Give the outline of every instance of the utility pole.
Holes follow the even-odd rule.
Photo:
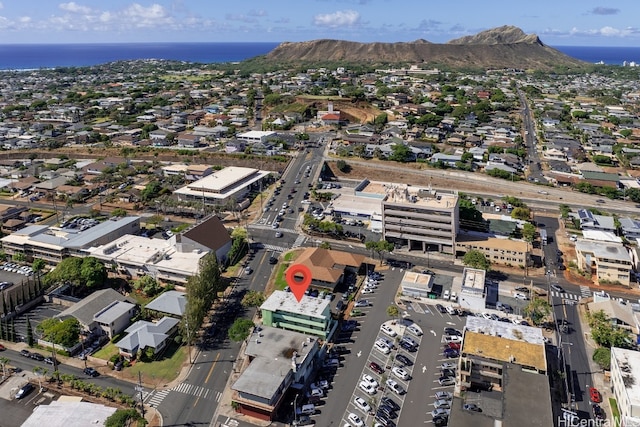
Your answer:
[[[141,380],[141,372],[138,372],[138,385],[134,389],[140,393],[140,399],[141,413],[143,419],[145,416],[144,404],[143,399],[143,392],[144,388],[142,387]]]

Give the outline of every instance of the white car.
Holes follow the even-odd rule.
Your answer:
[[[455,315],[456,314],[456,310],[455,308],[451,306],[447,306],[446,309],[447,313],[451,315]]]
[[[363,294],[373,294],[375,292],[374,289],[370,288],[365,288],[360,292]]]
[[[389,354],[391,350],[385,343],[380,341],[376,341],[374,344],[374,348],[386,355],[387,354]]]
[[[444,342],[448,344],[449,343],[460,343],[462,340],[463,339],[459,336],[455,335],[445,335],[444,338]]]
[[[455,303],[456,301],[457,303],[458,298],[457,293],[454,291],[451,292],[450,301],[451,301]]]
[[[451,405],[451,402],[452,401],[443,399],[444,400],[436,400],[433,404],[434,408],[450,409]]]
[[[380,330],[386,334],[391,337],[393,337],[397,336],[397,332],[394,330],[389,326],[385,324],[383,324],[382,326],[381,324]]]
[[[481,315],[484,319],[489,320],[493,320],[491,314],[487,312],[482,312]]]
[[[437,391],[435,395],[436,400],[446,400],[451,401],[453,397],[453,395],[451,392],[441,391]]]
[[[370,384],[367,383],[363,381],[362,380],[359,384],[359,388],[364,392],[370,395],[372,395],[376,393],[376,387],[374,387]]]
[[[449,409],[437,408],[431,412],[431,414],[433,418],[438,417],[449,416],[450,412],[450,410]]]
[[[367,413],[371,411],[371,406],[362,397],[356,396],[354,399],[354,404],[361,410],[365,413]]]
[[[529,297],[523,293],[517,292],[519,293],[515,293],[514,296],[515,299],[524,300],[524,301],[529,300]]]
[[[392,379],[387,379],[386,384],[388,387],[398,395],[402,395],[406,393],[406,392],[403,387],[394,380]]]
[[[422,336],[423,334],[422,330],[416,325],[414,324],[407,326],[407,330],[417,336]]]
[[[392,369],[393,374],[399,378],[406,381],[410,379],[410,375],[407,371],[400,367],[394,366]]]
[[[445,290],[443,295],[442,298],[442,299],[447,300],[451,299],[450,298],[450,294],[449,290]]]
[[[350,413],[347,417],[348,421],[355,427],[360,427],[364,426],[364,422],[361,420],[359,416],[353,413]]]
[[[366,383],[376,388],[380,385],[379,384],[371,375],[367,374],[363,374],[361,381]]]

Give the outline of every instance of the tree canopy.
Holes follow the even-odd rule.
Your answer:
[[[259,307],[264,303],[265,299],[264,293],[259,291],[253,290],[249,290],[243,297],[241,303],[242,307]]]
[[[242,318],[237,318],[231,326],[228,331],[228,335],[231,340],[235,342],[241,342],[245,340],[250,334],[255,325],[250,319]]]
[[[592,337],[597,344],[603,347],[609,348],[614,347],[628,348],[631,342],[629,331],[619,328],[612,323],[610,319],[602,309],[594,313],[589,312],[587,316],[588,323],[591,328]]]
[[[66,347],[71,347],[77,343],[80,331],[80,325],[78,320],[72,317],[71,317],[61,321],[59,318],[51,318],[43,320],[36,328],[36,331],[40,333],[45,340]]]
[[[481,251],[473,249],[465,253],[463,257],[463,264],[472,268],[480,269],[485,270],[489,270],[490,266],[490,262]]]
[[[69,257],[64,259],[50,272],[44,277],[47,284],[61,283],[65,282],[70,283],[75,289],[83,288],[86,290],[93,290],[102,286],[107,278],[107,274],[106,269],[103,263],[94,257],[87,257],[81,258],[73,257]]]

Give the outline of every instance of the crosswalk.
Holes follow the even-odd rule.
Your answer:
[[[293,243],[292,248],[294,248],[302,246],[306,239],[306,236],[300,234]]]
[[[555,297],[567,300],[575,300],[575,301],[579,300],[584,296],[580,295],[567,293],[563,293],[555,291],[552,291],[551,294],[554,298]]]
[[[166,396],[171,392],[170,388],[165,390],[155,390],[147,392],[143,392],[143,401],[147,404],[154,407],[158,407],[163,401]]]
[[[221,392],[205,388],[201,386],[185,383],[181,383],[169,389],[147,391],[143,392],[143,401],[147,404],[153,407],[158,407],[170,392],[178,392],[191,395],[197,397],[212,400],[219,402],[222,396]]]
[[[288,250],[289,249],[285,247],[268,244],[262,244],[263,247],[268,250],[278,252],[284,252]]]
[[[591,289],[588,286],[582,285],[580,287],[580,292],[582,297],[586,298],[591,297],[592,293]]]
[[[253,224],[247,227],[250,229],[254,229],[271,230],[277,230],[283,232],[299,234],[298,230],[286,228],[281,228],[273,229],[271,225],[265,224]]]

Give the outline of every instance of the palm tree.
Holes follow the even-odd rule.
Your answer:
[[[8,358],[4,357],[0,357],[0,366],[2,367],[2,371],[3,377],[6,377],[6,366],[10,361]]]

